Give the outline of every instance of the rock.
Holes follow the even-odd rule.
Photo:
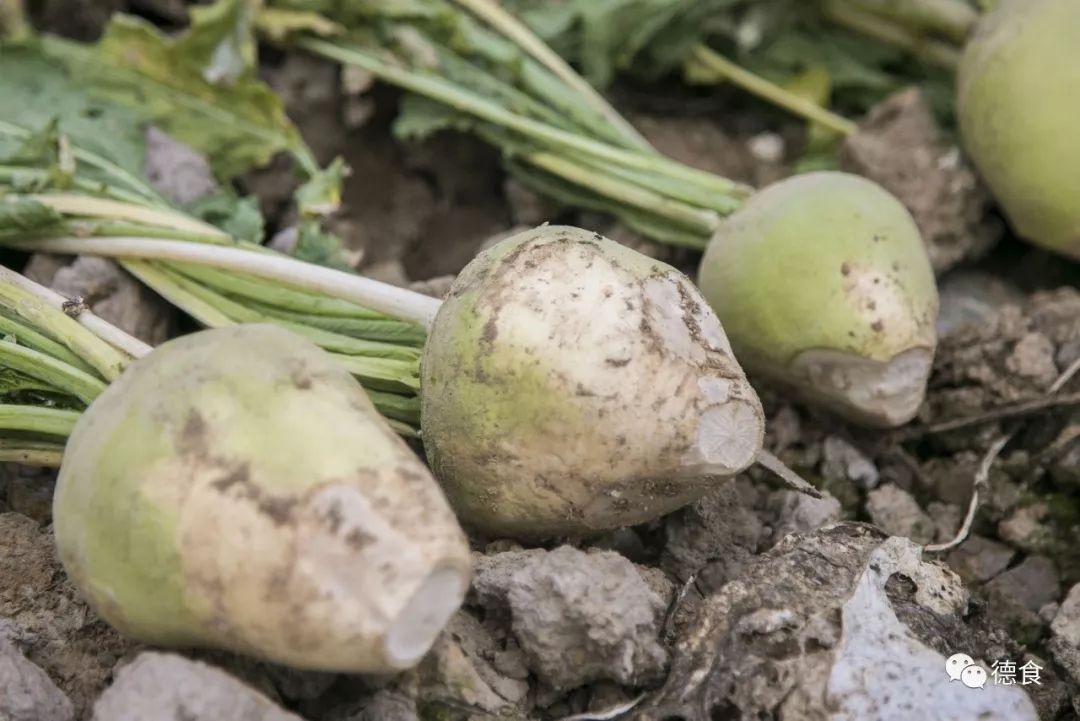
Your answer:
[[[947,559],[950,566],[965,582],[971,584],[989,581],[1005,570],[1015,555],[1015,551],[1006,545],[979,535],[972,535],[948,555]]]
[[[42,668],[71,700],[78,718],[83,718],[93,701],[108,682],[116,663],[137,645],[124,639],[94,615],[72,586],[57,558],[51,530],[41,528],[36,522],[17,513],[0,514],[0,636],[16,643],[31,662]]]
[[[80,256],[76,258],[36,254],[23,271],[28,277],[70,298],[82,297],[94,313],[132,335],[152,345],[160,344],[171,336],[176,316],[175,310],[165,301],[109,259],[89,256]]]
[[[920,549],[906,538],[888,537],[866,524],[839,523],[805,536],[792,535],[748,563],[743,573],[703,602],[696,624],[688,624],[672,655],[672,667],[664,687],[631,716],[637,721],[711,721],[715,719],[824,719],[846,721],[872,719],[942,721],[979,718],[985,721],[1033,721],[1039,717],[1031,700],[1021,687],[989,685],[977,692],[949,680],[944,672],[947,648],[961,648],[978,660],[993,645],[989,636],[980,636],[963,623],[968,600],[960,580],[946,568],[920,560]]]
[[[250,721],[303,721],[297,716],[287,712],[231,676],[207,664],[188,660],[178,655],[145,651],[120,670],[113,684],[103,693],[94,706],[92,721],[220,721],[227,719]]]
[[[1058,373],[1054,358],[1055,346],[1047,337],[1040,333],[1031,332],[1024,335],[1015,345],[1012,351],[1005,361],[1006,369],[1019,376],[1030,379],[1043,388],[1047,390],[1057,377]]]
[[[641,685],[660,679],[668,656],[658,640],[666,607],[663,599],[651,589],[631,562],[616,553],[605,551],[586,553],[566,545],[551,551],[535,550],[483,556],[478,560],[473,588],[481,606],[509,611],[512,632],[524,654],[527,665],[541,681],[559,690],[569,690],[593,681],[609,680],[628,685]]]
[[[992,321],[999,309],[1006,304],[1020,305],[1026,298],[1016,286],[999,277],[985,272],[972,270],[960,270],[945,277],[939,286],[940,307],[937,325],[938,334],[943,337],[963,326],[978,326]]]
[[[520,673],[525,664],[521,651],[514,645],[502,644],[472,614],[459,610],[416,671],[418,699],[426,705],[451,709],[466,707],[488,714],[510,716],[521,715],[529,688],[527,680],[528,672]]]
[[[408,286],[409,289],[422,294],[441,299],[445,298],[457,276],[453,275],[442,275],[424,280],[411,282]]]
[[[743,488],[737,480],[723,484],[696,502],[668,516],[665,522],[666,542],[661,558],[661,567],[676,579],[685,580],[697,573],[697,582],[704,592],[718,587],[739,573],[744,563],[759,550],[768,532],[758,515],[751,510],[749,499],[744,497]]]
[[[933,540],[935,535],[935,526],[931,517],[923,510],[909,493],[892,484],[888,484],[869,492],[867,499],[867,512],[876,525],[891,535],[906,537],[919,544],[926,544]]]
[[[0,636],[0,718],[4,721],[72,721],[75,713],[71,702],[49,678],[46,673],[32,663],[10,642]]]
[[[1047,548],[1052,544],[1053,536],[1053,530],[1049,525],[1043,522],[1049,515],[1050,511],[1046,504],[1041,502],[1035,502],[1030,505],[1022,506],[1016,509],[998,524],[997,531],[1000,539],[1024,551],[1031,553],[1037,553]]]
[[[1040,609],[1046,604],[1057,600],[1061,594],[1059,575],[1052,561],[1044,556],[1030,556],[1018,565],[1000,574],[983,587],[982,594],[986,601],[989,614],[1005,625],[1015,639],[1021,643],[1034,643],[1043,633],[1043,623],[1038,614]]]
[[[357,716],[353,717],[350,721],[420,721],[415,701],[405,696],[389,691],[383,690],[376,693]]]
[[[934,523],[934,537],[939,540],[952,539],[961,526],[966,511],[963,506],[956,504],[947,504],[936,501],[932,501],[926,505],[926,511]]]
[[[1051,637],[1049,645],[1055,659],[1067,672],[1071,676],[1073,683],[1080,684],[1080,584],[1076,584],[1071,589],[1059,608],[1051,624]]]
[[[177,205],[186,206],[216,191],[218,187],[209,164],[203,155],[154,126],[149,126],[146,131],[146,157],[144,165],[144,175],[152,187]]]
[[[879,480],[879,474],[877,469],[871,461],[860,451],[848,442],[837,436],[830,436],[825,439],[823,447],[823,457],[822,474],[826,479],[834,482],[841,481],[849,481],[864,489],[871,489],[877,487]]]
[[[829,524],[840,520],[842,513],[841,505],[837,499],[828,495],[820,499],[816,499],[805,494],[789,490],[778,490],[770,493],[766,508],[773,514],[771,525],[773,532],[773,543],[778,542],[789,534],[807,534]]]
[[[841,149],[841,166],[846,170],[860,174],[878,183],[895,195],[911,212],[921,232],[934,268],[939,274],[963,261],[980,257],[996,242],[1002,231],[1001,225],[989,218],[990,195],[979,181],[977,175],[955,146],[945,143],[921,90],[913,88],[892,95],[868,113],[856,133],[845,139]]]

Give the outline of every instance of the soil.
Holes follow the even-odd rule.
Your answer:
[[[783,489],[757,468],[721,484],[703,499],[658,521],[585,539],[525,548],[511,541],[474,538],[476,582],[467,602],[417,669],[389,678],[301,672],[222,653],[151,654],[112,631],[79,599],[56,559],[49,525],[52,473],[7,465],[0,474],[0,646],[7,642],[70,699],[75,719],[126,719],[120,710],[150,703],[141,719],[182,718],[154,689],[162,669],[213,691],[193,718],[226,718],[231,710],[255,708],[248,717],[324,721],[638,718],[659,721],[730,719],[978,718],[1076,720],[1080,714],[1080,376],[1050,391],[1080,357],[1080,297],[1058,259],[1013,240],[953,141],[935,127],[918,94],[903,93],[873,111],[843,153],[845,167],[870,176],[904,200],[926,237],[942,287],[941,337],[928,394],[916,421],[893,432],[867,431],[798,404],[754,379],[768,414],[767,448],[828,494],[820,501]],[[359,271],[441,296],[452,277],[487,242],[512,227],[549,221],[578,224],[690,271],[697,258],[649,243],[605,216],[568,210],[537,197],[505,175],[497,155],[475,139],[449,133],[412,146],[389,141],[398,96],[319,61],[292,55],[265,70],[321,159],[342,155],[353,169],[334,228],[357,254]],[[790,173],[801,141],[798,127],[781,119],[726,121],[723,113],[683,112],[670,100],[664,107],[633,107],[628,114],[659,149],[686,162],[759,186]],[[109,299],[124,293],[113,318],[149,340],[169,335],[174,319],[126,285],[132,280],[113,267],[82,268],[82,261],[44,269],[44,260],[33,263],[45,281],[114,289],[93,306],[108,318]],[[943,659],[965,652],[989,669],[994,661],[1038,664],[1040,685],[987,685],[982,695],[948,682]],[[284,159],[245,178],[242,188],[259,196],[273,233],[290,227],[291,166]],[[110,3],[49,1],[34,17],[71,37],[94,37]],[[962,523],[978,469],[990,445],[1006,432],[1014,435],[988,473],[988,487],[967,540],[945,553],[921,552],[916,544],[948,542]],[[180,21],[184,2],[143,0],[130,6],[166,25]],[[42,703],[63,709],[63,701],[42,685]]]

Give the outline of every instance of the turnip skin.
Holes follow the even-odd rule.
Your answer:
[[[933,273],[916,224],[901,203],[873,182],[847,173],[819,172],[790,177],[761,190],[721,225],[706,251],[699,270],[699,285],[726,329],[739,360],[751,371],[781,382],[811,401],[827,406],[850,420],[873,426],[895,426],[912,419],[922,401],[936,343],[937,292]]]
[[[1080,3],[1075,0],[1003,0],[996,10],[983,17],[965,49],[958,75],[958,117],[963,143],[1018,234],[1033,243],[1074,258],[1080,258],[1080,30]]]
[[[252,325],[205,331],[170,341],[135,363],[95,401],[78,422],[67,446],[54,501],[55,533],[61,561],[82,593],[108,622],[131,637],[160,645],[222,647],[297,667],[354,672],[389,672],[415,663],[465,595],[470,566],[467,542],[441,491],[425,467],[379,417],[361,387],[323,351],[293,333],[272,326]],[[411,598],[424,594],[424,584],[440,596],[434,614],[420,638],[402,639],[399,619],[408,614],[414,631],[422,625],[415,609],[405,610]]]
[[[751,464],[762,443],[764,423],[760,403],[734,358],[718,320],[689,280],[678,271],[588,231],[566,226],[544,226],[508,238],[475,258],[457,278],[430,331],[422,363],[422,434],[430,463],[463,523],[488,534],[526,539],[583,534],[652,519],[694,500],[714,485],[716,476],[733,475]]]

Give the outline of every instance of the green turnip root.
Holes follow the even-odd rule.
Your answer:
[[[221,647],[301,668],[354,672],[389,672],[416,664],[463,599],[470,573],[469,547],[448,503],[424,465],[384,423],[359,385],[323,351],[289,331],[265,324],[205,331],[168,342],[129,367],[81,416],[67,445],[54,502],[55,535],[61,561],[82,593],[109,623],[134,638],[161,645]]]
[[[912,419],[922,401],[936,343],[935,325],[938,301],[934,276],[917,228],[908,211],[892,196],[869,180],[845,173],[823,172],[794,176],[762,189],[721,225],[707,249],[700,268],[699,285],[725,327],[738,358],[747,368],[787,385],[807,399],[818,402],[855,421],[878,426],[895,426]]]
[[[457,278],[431,327],[422,362],[422,434],[429,461],[462,521],[486,533],[524,538],[579,534],[651,520],[692,501],[713,486],[716,477],[734,475],[751,464],[762,443],[764,420],[760,403],[736,361],[719,321],[691,282],[678,271],[595,234],[574,227],[544,226],[508,238],[475,258]]]
[[[983,18],[966,48],[958,75],[958,117],[964,145],[1018,234],[1035,244],[1080,259],[1080,45],[1080,3],[1075,0],[1003,0],[997,9]]]

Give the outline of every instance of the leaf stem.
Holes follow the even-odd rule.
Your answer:
[[[0,266],[0,302],[14,313],[61,343],[96,369],[103,379],[110,381],[117,378],[133,357],[140,357],[149,353],[152,348],[87,311],[81,311],[76,321],[62,310],[66,299],[54,292],[5,267]]]
[[[691,51],[692,58],[706,68],[740,88],[774,105],[790,112],[809,121],[817,123],[842,135],[851,135],[858,129],[856,124],[803,97],[798,96],[771,82],[746,70],[702,44],[698,44]]]
[[[599,92],[576,72],[529,28],[495,2],[491,0],[452,0],[457,4],[467,9],[522,48],[525,52],[546,68],[579,96],[585,104],[591,107],[604,117],[632,147],[642,151],[652,151],[650,144],[620,113],[613,108]]]
[[[217,267],[280,282],[290,286],[333,296],[360,304],[399,319],[411,321],[425,328],[429,328],[442,301],[431,297],[352,274],[308,263],[282,255],[262,253],[242,248],[132,237],[96,238],[61,237],[26,241],[4,240],[5,245],[36,251],[183,262]]]
[[[822,4],[822,12],[829,20],[848,29],[905,51],[928,63],[953,71],[957,69],[960,59],[960,52],[955,47],[939,41],[927,38],[891,23],[877,15],[852,7],[842,0],[826,0]]]
[[[227,233],[211,225],[176,211],[158,208],[152,208],[116,200],[73,194],[56,193],[52,194],[26,195],[26,197],[49,207],[61,213],[78,216],[122,220],[208,236],[222,240],[233,241]]]
[[[88,404],[106,389],[106,385],[103,381],[39,351],[8,341],[0,341],[0,366],[10,368],[50,385],[60,391],[74,396]]]
[[[0,462],[8,462],[56,468],[61,465],[64,448],[64,444],[45,441],[39,441],[10,438],[0,438]]]
[[[978,11],[962,0],[845,0],[865,11],[893,21],[913,31],[932,31],[955,43],[962,45],[967,39],[979,17]]]
[[[314,38],[306,37],[299,40],[299,45],[316,54],[344,63],[359,67],[386,81],[410,91],[430,98],[457,110],[521,134],[526,137],[574,152],[586,154],[593,158],[696,183],[723,195],[739,191],[740,185],[725,178],[687,166],[657,154],[629,150],[601,142],[516,114],[477,95],[456,86],[438,77],[422,75],[387,63],[372,55],[361,50]]]
[[[0,430],[9,431],[16,431],[57,436],[65,438],[69,436],[80,415],[80,411],[52,408],[32,405],[0,404]]]

